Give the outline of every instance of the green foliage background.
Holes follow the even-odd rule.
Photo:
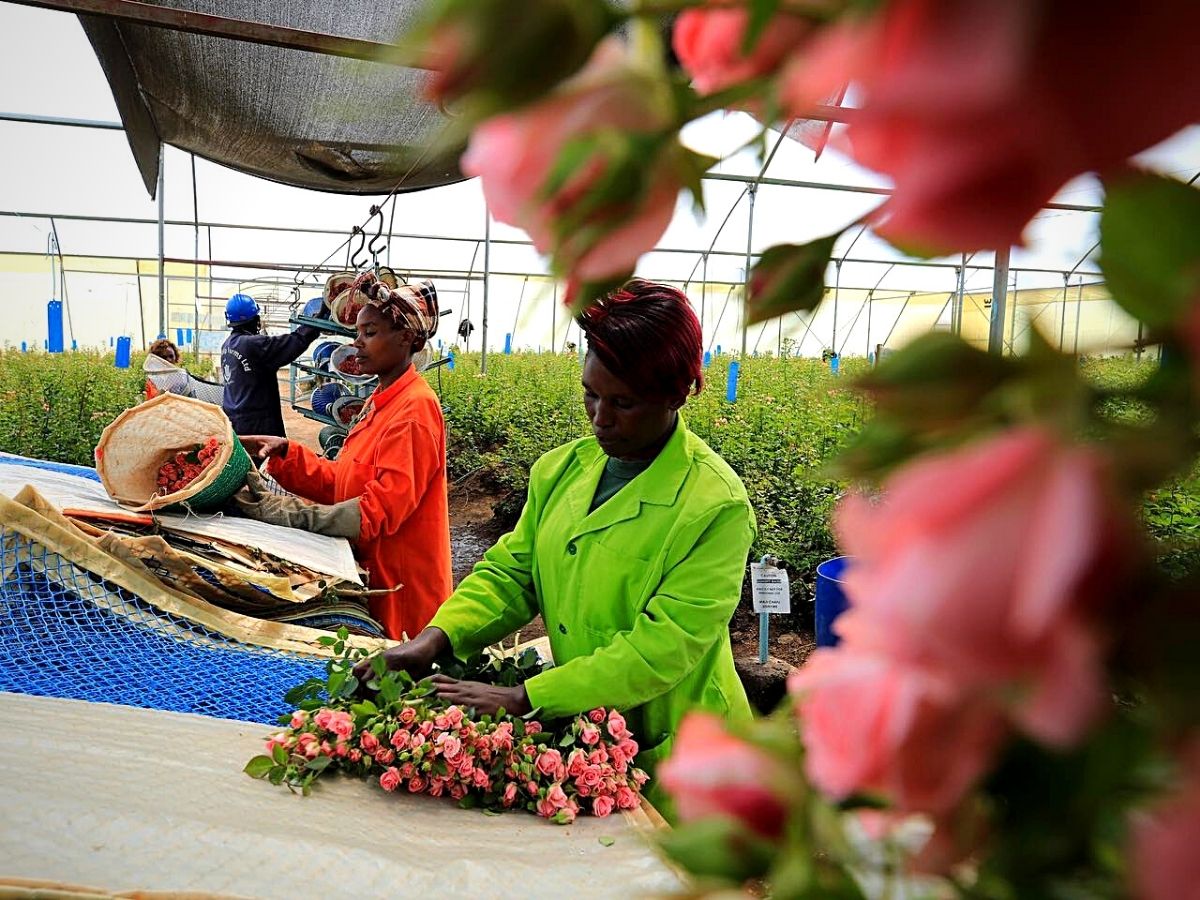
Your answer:
[[[724,399],[729,357],[717,357],[705,371],[706,389],[683,408],[689,426],[727,460],[745,482],[758,518],[759,536],[752,553],[778,555],[802,581],[811,583],[816,563],[837,553],[830,527],[830,512],[846,485],[825,475],[824,467],[870,414],[869,405],[849,389],[854,375],[865,368],[864,360],[843,359],[841,376],[834,376],[821,360],[762,357],[744,360],[738,401],[732,405]],[[451,481],[473,478],[502,494],[497,513],[513,522],[524,500],[529,468],[546,450],[589,433],[579,386],[580,364],[577,355],[523,354],[489,356],[487,377],[479,376],[479,354],[457,354],[456,369],[426,376],[442,393],[448,428]],[[101,431],[120,411],[141,400],[144,382],[139,355],[125,371],[113,367],[113,355],[85,352],[54,354],[0,350],[0,451],[89,466]],[[1164,564],[1180,571],[1196,557],[1200,534],[1200,464],[1194,470],[1148,494],[1144,517],[1151,534],[1162,542]],[[1083,360],[1087,377],[1101,384],[1128,384],[1147,377],[1156,363],[1121,358]],[[1129,407],[1111,409],[1114,417],[1137,417],[1145,411]]]

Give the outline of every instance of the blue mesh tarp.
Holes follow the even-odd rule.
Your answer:
[[[30,458],[0,452],[0,464],[24,466],[84,477],[99,482],[99,476],[94,468]]]
[[[119,704],[267,723],[288,709],[282,698],[289,688],[311,677],[325,675],[322,661],[240,642],[159,610],[146,601],[80,568],[12,529],[0,528],[0,690]]]

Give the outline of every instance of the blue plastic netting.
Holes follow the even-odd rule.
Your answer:
[[[90,479],[99,482],[100,478],[97,472],[94,468],[31,458],[5,453],[0,453],[0,464],[23,466],[74,475]]]
[[[0,527],[0,690],[111,703],[272,724],[288,708],[282,699],[288,689],[308,678],[325,674],[322,661],[242,643],[161,611],[144,600],[94,575],[11,529]]]

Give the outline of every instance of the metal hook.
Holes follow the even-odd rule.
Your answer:
[[[383,239],[382,232],[384,221],[381,207],[373,204],[370,209],[370,218],[378,217],[378,225],[374,236],[368,245],[368,250],[372,257],[373,265],[377,265],[378,256],[386,249],[388,245],[386,240],[380,248],[375,246],[377,241]]]
[[[364,250],[364,246],[366,242],[366,234],[362,227],[355,225],[352,230],[351,241],[355,236],[359,236],[359,242],[357,248],[353,251],[350,261],[351,268],[357,270],[365,265],[366,260],[358,261],[359,254]]]

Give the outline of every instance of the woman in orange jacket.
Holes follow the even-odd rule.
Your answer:
[[[321,505],[313,522],[335,524],[317,529],[351,538],[358,559],[369,572],[369,587],[382,593],[371,595],[370,610],[391,639],[418,634],[452,591],[444,420],[437,397],[412,365],[412,358],[435,332],[438,318],[436,292],[430,282],[391,289],[375,280],[360,287],[368,301],[357,317],[356,355],[363,373],[378,375],[378,384],[349,433],[335,462],[321,458],[308,448],[280,437],[258,435],[239,438],[253,458],[269,459],[268,471],[285,489]]]

